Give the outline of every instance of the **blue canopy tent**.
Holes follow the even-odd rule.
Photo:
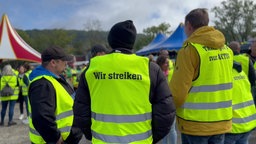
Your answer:
[[[154,39],[146,46],[136,52],[137,55],[146,55],[148,50],[152,49],[154,47],[160,43],[166,40],[167,38],[164,34],[160,33],[158,33]]]
[[[146,49],[142,52],[140,52],[140,50],[135,53],[138,55],[147,55],[151,53],[156,53],[163,49],[170,51],[174,50],[178,50],[182,47],[183,43],[187,38],[187,37],[184,30],[184,25],[181,23],[172,34],[170,37],[165,40],[158,43],[152,46],[147,49]]]

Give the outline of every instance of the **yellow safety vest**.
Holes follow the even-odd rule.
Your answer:
[[[200,122],[215,122],[227,120],[232,120],[232,73],[233,57],[233,53],[229,48],[225,46],[220,49],[216,49],[208,48],[204,46],[199,44],[195,44],[191,43],[191,45],[195,47],[198,53],[200,58],[200,62],[199,75],[197,79],[192,82],[192,86],[188,94],[188,96],[185,102],[181,107],[177,109],[177,116],[183,119],[191,121]]]
[[[234,61],[238,62],[239,63],[242,65],[242,69],[248,77],[249,63],[249,57],[241,54],[238,55],[234,55]]]
[[[22,95],[24,96],[28,96],[28,87],[24,82],[22,78],[22,84],[21,82],[22,86],[21,84],[22,88]],[[32,71],[33,70],[30,70],[28,71],[23,75],[27,77],[29,83],[30,83],[29,76]]]
[[[74,69],[71,69],[72,77],[71,76],[72,80],[71,78],[73,86],[73,87],[77,88],[78,87],[78,83],[79,83],[77,79],[78,74],[78,70]]]
[[[256,126],[256,111],[255,106],[250,88],[250,83],[246,75],[243,71],[239,73],[234,68],[233,71],[233,76],[234,80],[233,85],[233,99],[232,103],[233,107],[232,129],[231,133],[243,133],[248,132],[255,128]]]
[[[66,140],[70,133],[71,127],[73,123],[73,111],[72,109],[74,101],[73,100],[71,96],[59,82],[54,78],[50,76],[39,76],[37,77],[31,81],[31,83],[42,78],[43,77],[45,78],[53,84],[56,94],[56,108],[55,112],[57,127],[61,132],[61,135],[64,140]],[[29,125],[30,129],[29,134],[31,142],[38,144],[45,144],[46,142],[44,140],[36,130],[33,125],[31,117],[29,117]],[[28,105],[29,113],[31,113],[31,106],[29,101]]]
[[[1,86],[0,90],[2,91],[2,90],[6,84],[7,81],[9,85],[14,91],[14,94],[10,96],[0,96],[0,100],[2,101],[17,100],[18,98],[19,91],[19,87],[17,85],[17,76],[15,75],[11,76],[7,75],[9,76],[2,76],[0,82],[1,80]]]
[[[137,56],[134,54],[129,55],[120,53],[114,53],[102,56],[91,59],[90,65],[85,74],[89,88],[91,100],[91,116],[92,124],[91,128],[92,132],[92,143],[131,143],[135,144],[148,143],[152,143],[152,129],[151,125],[152,117],[152,107],[149,98],[150,87],[149,64],[148,58]]]
[[[173,61],[169,59],[169,72],[167,80],[168,80],[168,85],[171,80],[174,70],[174,65]]]

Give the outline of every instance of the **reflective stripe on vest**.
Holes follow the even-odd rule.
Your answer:
[[[92,139],[92,143],[152,143],[152,135],[151,128],[152,113],[151,104],[149,100],[150,85],[149,72],[149,62],[147,58],[142,57],[131,54],[114,53],[106,55],[92,58],[89,66],[85,74],[90,93],[91,101],[91,114],[92,124],[91,129],[93,138]]]
[[[59,82],[54,78],[50,76],[39,76],[34,79],[30,82],[32,83],[37,80],[41,79],[43,77],[46,79],[51,82],[54,87],[56,95],[56,111],[55,109],[56,118],[55,122],[57,123],[57,129],[61,131],[61,135],[64,140],[66,140],[70,133],[73,122],[73,112],[72,107],[74,102],[71,96]],[[31,117],[29,117],[29,125],[30,129],[29,134],[31,142],[39,144],[44,143],[46,143],[45,142],[38,132],[36,130],[33,125]],[[28,103],[29,113],[31,113],[31,109],[30,102]]]
[[[97,114],[93,112],[90,114],[92,114],[91,117],[98,121],[111,122],[119,123],[134,122],[138,122],[142,121],[151,120],[152,113],[148,113],[136,115],[113,115],[101,114]]]
[[[232,128],[231,133],[245,133],[250,131],[256,127],[256,112],[255,105],[253,100],[253,96],[252,96],[250,83],[246,74],[242,70],[240,73],[233,69],[233,76],[234,80],[233,87],[233,99],[232,103],[233,105],[233,109]]]
[[[190,93],[203,92],[213,92],[221,90],[228,90],[232,88],[232,83],[228,83],[226,84],[213,85],[197,86],[192,86],[191,90],[190,88]]]
[[[107,143],[129,143],[131,142],[143,140],[148,138],[150,134],[151,135],[152,135],[152,131],[150,130],[144,133],[132,135],[124,136],[112,136],[100,134],[94,131],[92,131],[92,136],[93,134],[95,138],[100,139]],[[139,142],[137,143],[142,143],[140,142]]]
[[[204,122],[215,122],[227,120],[232,120],[232,74],[233,56],[233,52],[228,47],[224,46],[223,48],[217,49],[209,48],[199,44],[195,44],[191,43],[197,51],[199,55],[200,61],[199,70],[199,74],[197,78],[192,83],[191,89],[188,93],[188,96],[184,104],[179,108],[177,108],[177,116],[183,119],[191,121]]]

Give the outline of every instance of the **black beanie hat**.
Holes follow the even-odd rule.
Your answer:
[[[127,21],[120,22],[115,24],[111,29],[108,35],[108,42],[109,44],[113,49],[118,48],[122,48],[133,49],[133,46],[135,42],[137,33],[136,30],[135,25],[134,27],[133,21],[129,20],[125,20]]]

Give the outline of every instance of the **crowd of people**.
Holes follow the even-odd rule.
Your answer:
[[[168,51],[163,49],[159,53],[156,60],[152,54],[148,57],[138,56],[132,53],[137,33],[132,20],[121,21],[113,25],[108,34],[108,42],[112,52],[100,45],[92,46],[89,64],[85,67],[78,69],[73,65],[67,68],[68,63],[74,61],[74,56],[65,53],[61,47],[53,46],[45,49],[41,54],[42,64],[33,70],[27,65],[19,66],[17,73],[9,64],[3,68],[0,83],[2,109],[0,126],[3,126],[8,104],[9,104],[9,115],[8,126],[14,125],[13,116],[15,103],[19,98],[20,106],[20,120],[24,119],[23,103],[25,102],[27,118],[24,123],[28,123],[30,140],[32,144],[78,144],[84,134],[88,143],[131,143],[148,144],[152,143],[165,144],[178,144],[177,132],[181,134],[181,144],[248,144],[249,136],[256,127],[255,93],[256,41],[252,42],[250,51],[246,54],[241,54],[239,42],[234,41],[226,45],[225,37],[220,31],[208,25],[209,17],[206,9],[200,8],[190,11],[185,17],[185,32],[188,37],[179,51],[175,60],[170,59]],[[7,84],[14,91],[4,94]]]

